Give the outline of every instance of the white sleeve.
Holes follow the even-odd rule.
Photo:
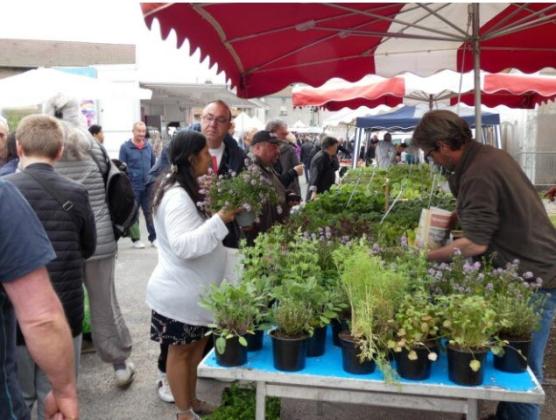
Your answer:
[[[164,215],[167,234],[170,246],[177,256],[184,259],[196,258],[207,254],[214,250],[228,234],[228,229],[220,217],[216,214],[198,226],[200,217],[194,203],[185,191],[180,191],[177,189],[172,189],[166,192],[168,195],[164,210]]]

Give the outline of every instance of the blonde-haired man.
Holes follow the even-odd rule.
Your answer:
[[[76,373],[79,366],[84,311],[83,302],[83,278],[84,260],[94,253],[96,246],[96,230],[95,219],[89,201],[87,190],[81,185],[57,173],[52,165],[63,155],[64,133],[61,124],[53,117],[42,115],[31,115],[22,119],[16,131],[17,149],[23,171],[4,177],[16,186],[32,207],[43,226],[56,254],[56,258],[46,266],[54,289],[61,301],[67,321],[71,329]],[[45,407],[43,402],[51,388],[47,375],[35,364],[20,331],[18,331],[16,356],[17,354],[18,378],[26,404],[30,408],[38,400],[38,418],[43,419],[45,415]]]

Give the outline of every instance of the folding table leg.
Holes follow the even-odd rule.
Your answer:
[[[467,402],[467,417],[466,415],[467,420],[478,420],[478,400],[474,399],[468,399]]]
[[[266,386],[265,382],[257,381],[256,386],[256,420],[265,420],[265,404],[266,390]]]

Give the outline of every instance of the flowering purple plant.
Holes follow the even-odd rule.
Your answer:
[[[232,210],[237,209],[242,209],[246,212],[251,212],[259,216],[265,203],[270,203],[272,206],[277,204],[277,196],[276,191],[271,181],[266,178],[258,166],[250,163],[245,170],[238,174],[232,171],[226,176],[213,174],[202,177],[198,180],[201,189],[200,191],[205,197],[204,201],[196,204],[201,208],[208,211],[214,213],[223,208]],[[277,212],[280,213],[283,211],[281,207],[277,206]]]
[[[455,254],[451,264],[443,263],[435,264],[430,267],[427,274],[431,292],[433,296],[463,295],[468,296],[481,296],[485,299],[496,314],[497,333],[502,338],[527,338],[538,326],[545,297],[539,290],[542,285],[542,279],[536,276],[530,271],[524,272],[520,271],[518,259],[508,263],[503,267],[494,267],[489,260],[470,262],[459,253]]]

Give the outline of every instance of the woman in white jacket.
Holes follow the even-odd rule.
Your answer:
[[[228,234],[227,223],[233,220],[235,212],[223,209],[211,216],[199,209],[197,203],[203,200],[197,178],[208,173],[211,159],[206,141],[202,134],[192,131],[182,131],[177,134],[170,144],[168,152],[171,168],[170,173],[157,190],[153,204],[154,220],[158,243],[158,263],[152,274],[147,287],[147,303],[152,310],[151,339],[169,345],[167,364],[167,376],[178,411],[177,420],[199,419],[196,411],[200,413],[209,405],[196,398],[197,367],[201,360],[208,339],[205,335],[208,330],[207,325],[212,322],[211,314],[198,305],[200,297],[211,284],[219,284],[224,277],[226,253],[221,240]]]

